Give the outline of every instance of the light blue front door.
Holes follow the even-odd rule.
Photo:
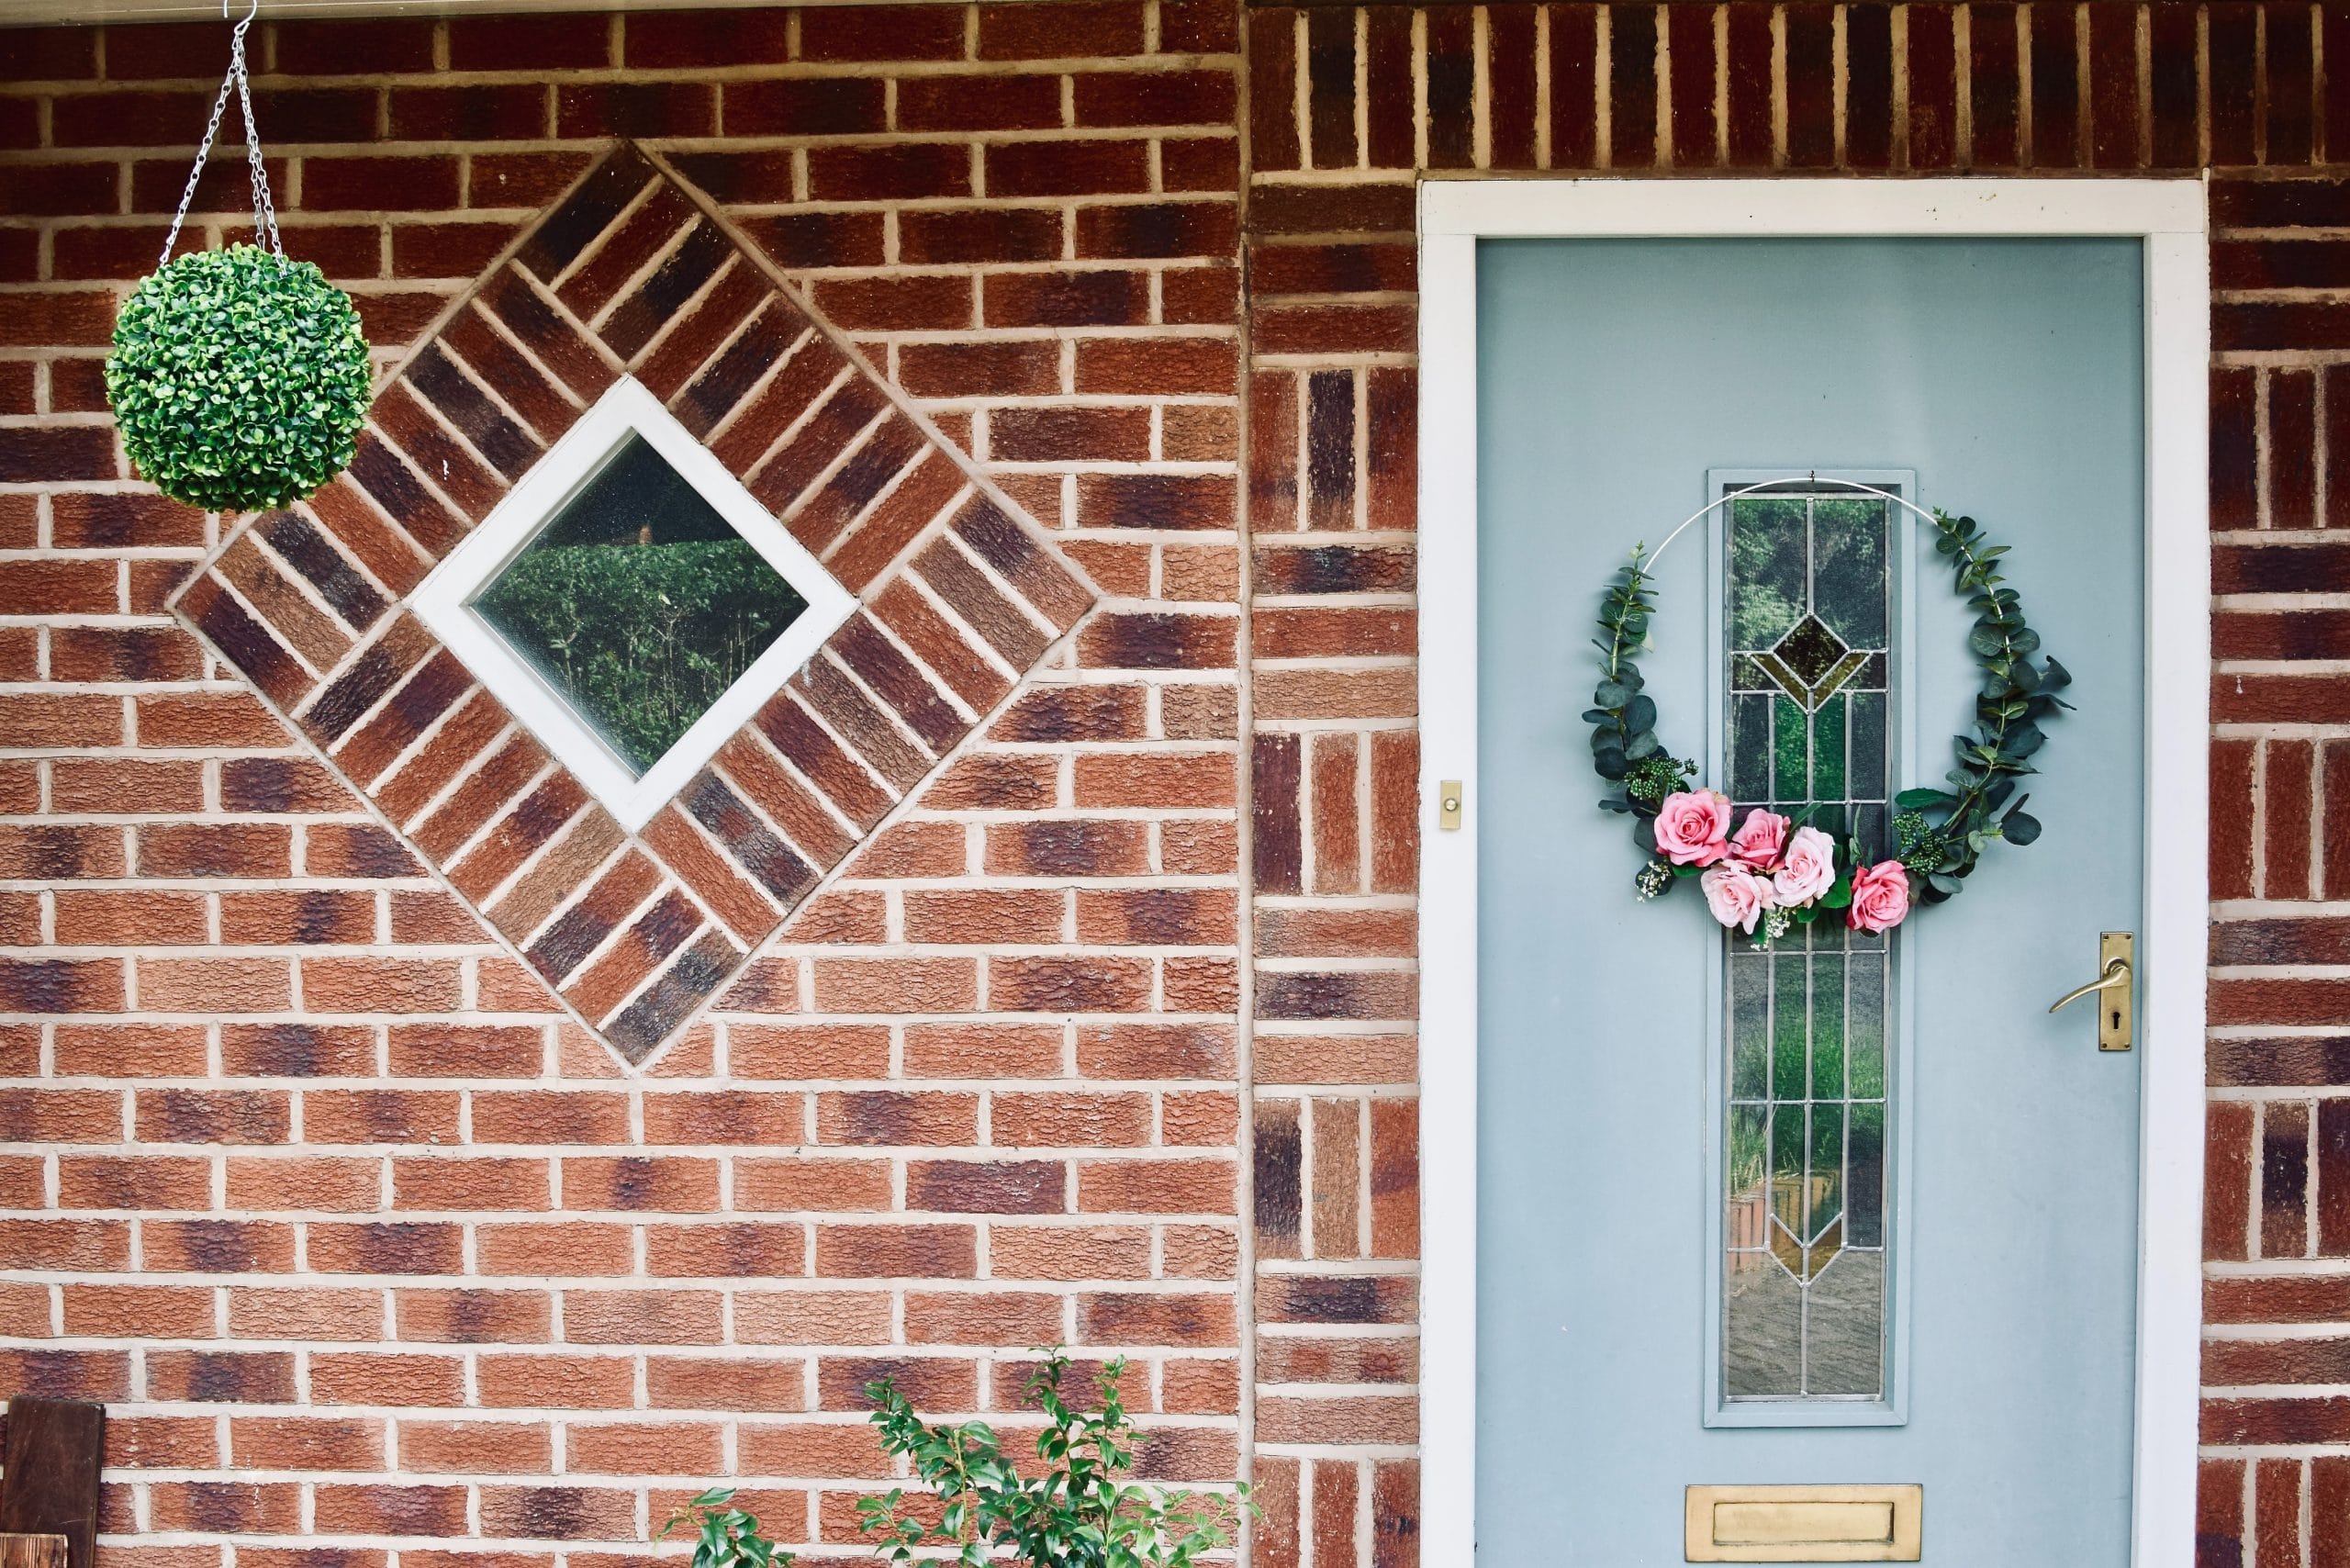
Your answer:
[[[1495,1564],[1680,1562],[1688,1484],[1915,1482],[1924,1486],[1923,1560],[1954,1568],[2120,1568],[2129,1557],[2140,1058],[2098,1051],[2090,1004],[2049,1017],[2048,1003],[2098,971],[2099,932],[2140,929],[2143,778],[2143,317],[2139,250],[2128,241],[1489,241],[1479,248],[1480,617],[1479,1551]],[[1993,845],[1961,898],[1924,911],[1885,949],[1836,940],[1764,958],[1726,941],[1691,887],[1643,904],[1626,820],[1599,812],[1585,725],[1598,594],[1636,539],[1651,543],[1734,480],[1817,473],[1895,487],[1919,504],[1972,515],[2006,543],[2031,622],[2076,678],[2076,711],[2054,722],[2030,801],[2046,834],[2029,848]],[[1649,676],[1664,744],[1742,800],[1833,799],[1857,817],[1894,790],[1938,783],[1974,713],[1968,611],[1922,523],[1791,486],[1764,510],[1719,509],[1663,558]],[[1884,659],[1817,704],[1732,661],[1730,643],[1802,664],[1874,649]]]

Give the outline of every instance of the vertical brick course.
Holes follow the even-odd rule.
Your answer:
[[[2350,1107],[2338,1046],[2345,1015],[2320,978],[2338,938],[2323,901],[2341,890],[2328,857],[2350,796],[2334,762],[2340,715],[2311,709],[2315,730],[2272,707],[2236,709],[2221,697],[2213,751],[2213,897],[2221,901],[2213,928],[2212,1130],[2207,1230],[2214,1337],[2206,1345],[2207,1414],[2198,1550],[2208,1559],[2319,1566],[2350,1552],[2336,1459],[2321,1444],[2277,1445],[2284,1435],[2333,1436],[2299,1422],[2329,1337],[2278,1350],[2259,1344],[2260,1323],[2308,1319],[2266,1275],[2276,1260],[2308,1260],[2330,1280],[2350,1241],[2342,1215],[2350,1201]],[[2213,373],[2216,694],[2258,672],[2294,670],[2332,656],[2326,561],[2350,495],[2333,493],[2345,411],[2341,353],[2306,319],[2278,334],[2236,333],[2232,323],[2265,318],[2313,277],[2295,263],[2314,254],[2301,230],[2325,215],[2335,185],[2324,177],[2264,186],[2231,180],[2213,202],[2221,346]],[[2262,16],[2268,106],[2257,129],[2266,162],[2301,164],[2313,157],[2307,14],[2271,6]],[[2220,98],[2222,41],[2233,71],[2242,18],[2214,9],[2212,157],[2246,148],[2243,86]]]

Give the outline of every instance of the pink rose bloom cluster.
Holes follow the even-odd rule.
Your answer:
[[[1757,807],[1732,834],[1733,803],[1718,790],[1701,790],[1673,793],[1662,803],[1653,827],[1659,854],[1677,866],[1705,867],[1699,882],[1713,915],[1721,924],[1751,934],[1770,911],[1806,908],[1831,889],[1837,880],[1833,840],[1818,827],[1794,827],[1787,817]],[[1855,869],[1846,921],[1853,928],[1881,933],[1901,924],[1909,910],[1908,872],[1897,862],[1886,861]]]

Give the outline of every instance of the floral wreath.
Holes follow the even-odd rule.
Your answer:
[[[1781,478],[1731,491],[1684,521],[1652,554],[1637,545],[1605,597],[1599,619],[1602,675],[1590,708],[1594,769],[1615,789],[1600,807],[1633,817],[1634,842],[1651,857],[1634,879],[1640,898],[1653,900],[1684,879],[1695,878],[1717,921],[1751,935],[1760,946],[1839,909],[1851,928],[1881,933],[1900,925],[1918,903],[1938,903],[1957,895],[1992,839],[2029,846],[2042,832],[2016,789],[2044,741],[2043,722],[2069,705],[2057,695],[2072,678],[2056,658],[2037,654],[2041,642],[1996,566],[2009,547],[1992,544],[1973,519],[1922,510],[1891,492],[1844,480],[1833,483],[1894,502],[1935,526],[1937,552],[1953,563],[1956,588],[1977,613],[1968,645],[1984,676],[1975,701],[1975,734],[1955,736],[1956,762],[1942,788],[1906,789],[1894,797],[1895,852],[1874,860],[1857,835],[1840,845],[1818,826],[1760,807],[1740,808],[1720,791],[1691,785],[1699,766],[1665,751],[1656,735],[1658,711],[1630,655],[1647,644],[1655,561],[1685,527],[1737,497],[1792,482]]]

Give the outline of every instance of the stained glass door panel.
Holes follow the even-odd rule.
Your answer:
[[[1713,1417],[1743,1425],[1896,1419],[1888,1221],[1888,1027],[1896,938],[1850,930],[1832,917],[1793,930],[1766,950],[1737,933],[1726,935],[1721,1249],[1718,1262],[1718,1349]],[[1781,485],[1767,474],[1710,476],[1713,495],[1729,498],[1711,533],[1720,559],[1724,737],[1729,791],[1742,810],[1766,808],[1878,853],[1886,837],[1893,744],[1897,574],[1905,510],[1854,485],[1904,494],[1907,474],[1818,477]]]

